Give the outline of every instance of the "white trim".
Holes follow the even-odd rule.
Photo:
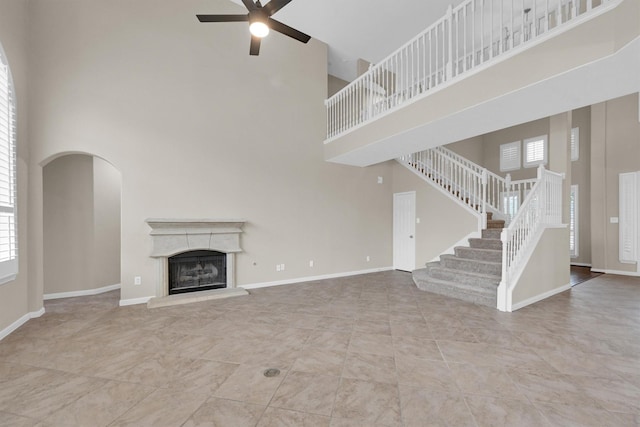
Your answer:
[[[119,306],[125,306],[141,304],[145,304],[151,299],[155,297],[156,296],[146,296],[148,297],[144,297],[129,299],[123,300],[122,298],[119,302]]]
[[[43,294],[43,300],[47,300],[65,298],[84,296],[88,296],[95,295],[119,289],[121,288],[121,284],[115,284],[99,288],[77,291],[63,292],[59,293]]]
[[[13,273],[3,277],[0,277],[0,285],[2,285],[13,281],[16,279],[17,275],[16,273]]]
[[[571,267],[572,266],[585,267],[590,267],[593,265],[590,263],[586,263],[574,262],[570,262]]]
[[[33,312],[28,313],[24,315],[7,327],[0,331],[0,341],[24,324],[29,320],[35,318],[42,316],[45,312],[45,308],[43,306],[40,310]]]
[[[619,270],[599,269],[592,268],[591,271],[593,272],[609,274],[620,275],[638,277],[640,277],[640,272],[626,271]]]
[[[238,287],[246,289],[255,289],[259,288],[292,284],[321,280],[344,277],[366,274],[378,272],[395,270],[393,267],[384,267],[380,268],[376,268],[364,270],[323,275],[302,277],[302,278],[287,279],[278,281],[266,282],[243,285],[239,285]]]
[[[527,299],[516,304],[513,304],[510,311],[515,311],[519,309],[532,304],[560,293],[571,289],[571,284],[567,284],[557,288]]]

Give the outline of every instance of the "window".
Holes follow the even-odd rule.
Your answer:
[[[580,128],[576,127],[571,129],[571,138],[570,142],[571,150],[571,161],[577,161],[579,158],[579,129]]]
[[[515,191],[511,191],[509,192],[502,192],[501,195],[502,203],[501,208],[502,212],[506,214],[510,218],[515,217],[520,205],[520,201],[519,192]]]
[[[500,171],[509,171],[513,170],[520,169],[521,165],[520,160],[520,141],[500,145]]]
[[[525,168],[530,167],[534,167],[547,162],[547,135],[537,137],[524,140],[524,158],[523,165]]]
[[[574,258],[578,257],[578,185],[572,185],[570,193],[569,220],[569,240],[570,256]]]
[[[16,276],[18,267],[17,256],[16,215],[15,190],[16,185],[15,154],[16,134],[15,101],[14,93],[9,66],[4,52],[0,45],[0,284],[13,280]]]

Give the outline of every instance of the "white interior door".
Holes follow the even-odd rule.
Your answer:
[[[408,271],[415,270],[415,211],[416,197],[415,192],[394,193],[393,208],[393,263],[394,269]]]

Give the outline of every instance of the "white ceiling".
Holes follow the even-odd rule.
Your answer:
[[[274,18],[311,36],[328,44],[329,48],[328,66],[330,74],[351,82],[356,77],[356,65],[358,58],[374,63],[378,62],[400,47],[445,14],[449,4],[455,6],[463,0],[294,0],[274,15]],[[242,0],[230,0],[236,3],[242,5]]]

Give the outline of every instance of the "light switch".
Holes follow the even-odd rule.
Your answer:
[[[610,217],[610,222],[611,224],[615,224],[619,223],[619,218],[617,217]]]

